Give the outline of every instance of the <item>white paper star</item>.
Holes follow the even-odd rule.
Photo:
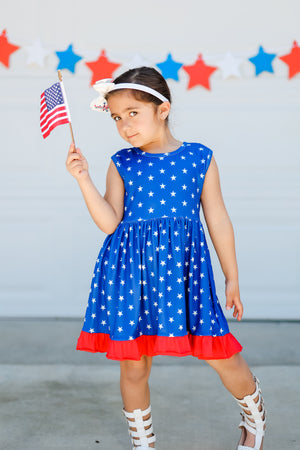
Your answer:
[[[38,39],[30,46],[25,47],[27,52],[28,52],[27,65],[32,64],[36,64],[40,66],[40,67],[44,67],[45,65],[44,61],[45,57],[51,53],[51,51],[43,47],[40,39]]]
[[[241,77],[241,73],[240,72],[239,67],[242,63],[244,60],[240,58],[237,58],[234,56],[229,52],[227,52],[225,58],[216,64],[221,69],[222,73],[222,78],[225,79],[231,76],[240,77]]]

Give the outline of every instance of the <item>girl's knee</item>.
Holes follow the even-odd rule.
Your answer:
[[[138,361],[130,360],[121,361],[120,365],[121,373],[121,378],[125,379],[130,382],[136,383],[144,381],[148,379],[150,375],[152,362],[152,358],[146,356],[142,356],[141,360]]]
[[[219,373],[224,370],[231,370],[238,367],[241,363],[243,359],[239,352],[234,354],[234,355],[229,358],[224,359],[212,360],[206,360],[207,363],[214,369]]]

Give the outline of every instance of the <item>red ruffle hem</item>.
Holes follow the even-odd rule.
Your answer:
[[[99,333],[92,334],[81,330],[76,349],[93,353],[100,352],[107,352],[106,357],[113,360],[140,360],[143,355],[151,356],[160,355],[165,355],[181,357],[191,355],[203,360],[218,359],[225,359],[229,358],[234,354],[241,351],[243,347],[230,332],[222,336],[211,337],[213,336],[197,336],[190,334],[180,337],[171,337],[143,335],[133,340],[125,341],[121,341],[111,340],[109,334]]]

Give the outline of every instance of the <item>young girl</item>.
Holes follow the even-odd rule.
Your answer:
[[[90,213],[97,226],[107,234],[96,263],[83,329],[78,340],[77,349],[92,352],[107,352],[106,358],[120,360],[120,383],[125,415],[127,419],[133,448],[142,449],[154,448],[156,437],[153,431],[148,380],[154,355],[193,356],[206,360],[218,373],[224,385],[242,407],[241,436],[237,450],[262,449],[265,426],[265,411],[258,380],[253,375],[240,353],[242,347],[230,332],[216,293],[209,252],[199,214],[201,204],[209,232],[225,277],[226,289],[226,310],[233,308],[233,317],[242,320],[243,308],[240,298],[233,229],[223,202],[217,166],[211,150],[202,144],[182,142],[174,138],[168,127],[171,99],[169,89],[163,77],[154,68],[142,67],[125,72],[112,83],[104,79],[94,86],[100,95],[91,105],[94,110],[109,111],[120,135],[130,146],[119,151],[112,156],[108,171],[104,198],[96,189],[89,175],[87,162],[80,150],[71,145],[66,162],[67,169],[77,180]]]

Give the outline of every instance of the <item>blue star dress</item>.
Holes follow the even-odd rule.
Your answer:
[[[227,358],[242,350],[242,346],[230,332],[216,294],[210,256],[200,218],[200,198],[204,181],[212,156],[212,151],[200,143],[183,143],[177,150],[167,153],[149,153],[137,148],[125,148],[111,156],[124,183],[124,215],[116,230],[105,238],[96,263],[83,327],[77,343],[77,350],[96,352],[105,352],[108,359],[123,360],[127,359],[138,360],[143,356],[168,355],[179,356],[192,355],[202,359],[216,359]]]

